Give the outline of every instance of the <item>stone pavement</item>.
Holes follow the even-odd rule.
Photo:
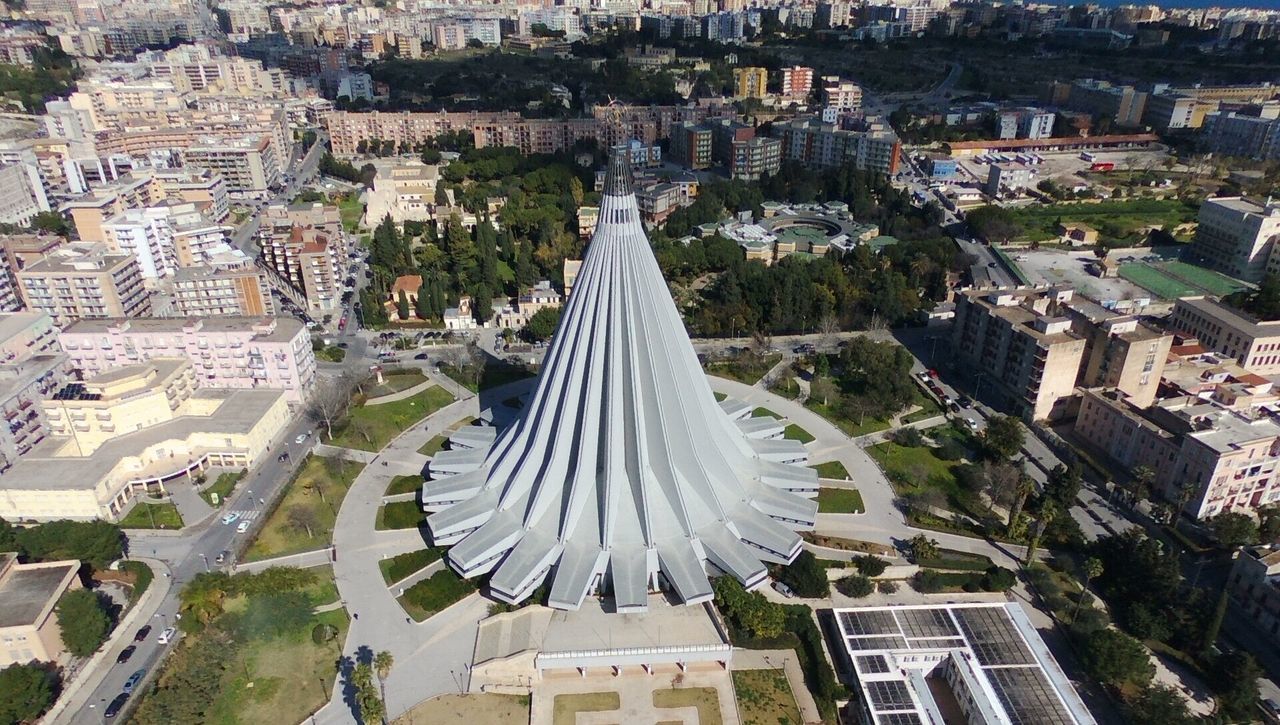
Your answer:
[[[194,526],[202,522],[214,513],[214,509],[208,504],[195,487],[184,481],[172,483],[168,488],[170,499],[177,508],[182,518],[184,527]]]

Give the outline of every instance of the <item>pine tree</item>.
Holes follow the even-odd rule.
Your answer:
[[[537,281],[537,272],[532,261],[531,242],[525,241],[518,246],[516,258],[515,271],[516,282],[519,287],[523,287],[531,285]]]
[[[409,301],[405,290],[401,289],[399,292],[397,302],[397,313],[400,320],[404,321],[409,319]]]
[[[478,284],[473,288],[472,295],[472,303],[473,315],[478,323],[483,324],[492,316],[492,292],[485,284]]]
[[[431,307],[430,286],[433,282],[424,281],[423,285],[419,289],[418,294],[414,301],[414,312],[419,319],[426,320],[433,316]]]

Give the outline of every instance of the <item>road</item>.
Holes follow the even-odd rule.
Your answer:
[[[260,217],[262,209],[266,204],[292,200],[307,184],[316,173],[327,139],[327,133],[321,129],[317,129],[317,140],[299,161],[295,150],[295,158],[291,160],[290,169],[292,180],[278,193],[264,204],[254,207],[250,216],[233,232],[231,243],[251,258],[257,259],[258,253],[254,240],[260,225]]]

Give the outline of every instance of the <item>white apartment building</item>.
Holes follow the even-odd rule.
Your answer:
[[[152,284],[157,278],[171,276],[177,267],[176,253],[174,248],[173,231],[169,224],[166,208],[145,208],[127,211],[108,220],[103,226],[106,242],[113,252],[132,255],[136,257],[143,279]]]
[[[1259,282],[1268,270],[1280,269],[1280,262],[1272,262],[1273,250],[1280,239],[1280,202],[1255,200],[1245,197],[1219,197],[1207,199],[1200,207],[1197,228],[1190,251],[1208,266],[1225,274],[1250,282]]]
[[[262,200],[270,198],[274,189],[278,188],[281,182],[282,168],[270,136],[264,134],[233,139],[207,139],[202,143],[186,149],[184,153],[185,164],[207,168],[221,175],[226,182],[228,194],[233,198]]]
[[[823,108],[835,108],[840,111],[851,111],[859,109],[862,103],[862,88],[852,81],[843,80],[835,76],[825,76],[821,78],[822,86],[821,91]]]
[[[38,167],[27,164],[11,164],[0,167],[0,223],[28,226],[38,213],[51,210],[40,175]]]
[[[170,297],[174,313],[179,317],[268,316],[276,313],[266,272],[239,250],[230,250],[220,255],[215,255],[209,264],[179,268],[174,276]]]

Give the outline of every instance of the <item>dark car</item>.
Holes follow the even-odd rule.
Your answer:
[[[136,650],[136,646],[130,645],[120,652],[117,658],[117,664],[121,664],[126,662],[129,660]]]
[[[149,634],[151,630],[151,625],[146,625],[139,629],[135,635],[134,642],[140,642],[144,641]]]
[[[111,701],[104,712],[104,719],[111,719],[117,716],[123,708],[129,697],[129,693],[122,692]]]
[[[960,398],[959,401],[960,406],[967,409],[973,407],[973,400],[966,396]]]
[[[415,354],[414,359],[417,360],[428,360],[430,356],[426,353],[420,353],[416,355]]]

